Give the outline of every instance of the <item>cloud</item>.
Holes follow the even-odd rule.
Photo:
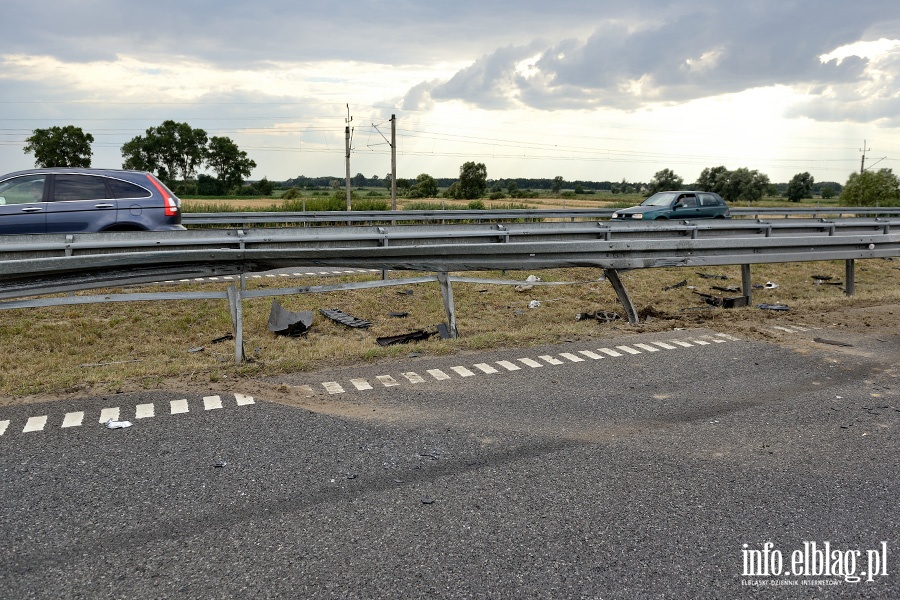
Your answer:
[[[585,39],[571,38],[540,46],[538,42],[496,50],[483,56],[431,90],[433,100],[460,100],[485,109],[525,106],[545,110],[611,108],[633,110],[660,104],[671,104],[771,86],[866,86],[870,65],[869,59],[819,60],[837,48],[860,40],[882,12],[884,3],[848,6],[832,1],[815,3],[755,2],[745,6],[708,4],[664,21],[649,20],[629,25],[613,19],[599,23]],[[517,63],[538,47],[538,55],[526,77],[517,70]],[[881,64],[880,71],[896,72],[896,65]],[[875,114],[888,109],[891,103],[882,103]]]

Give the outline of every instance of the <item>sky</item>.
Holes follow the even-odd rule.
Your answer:
[[[419,0],[312,2],[301,0],[78,0],[0,0],[4,31],[0,43],[0,172],[33,167],[35,158],[22,150],[33,129],[74,125],[93,135],[93,167],[120,168],[122,144],[169,119],[231,139],[258,164],[251,177],[279,181],[301,175],[345,177],[345,126],[352,127],[351,174],[383,177],[390,172],[390,118],[396,116],[397,177],[457,177],[464,161],[484,162],[490,179],[562,177],[569,181],[649,181],[658,170],[671,169],[689,184],[707,167],[754,168],[779,183],[807,171],[818,181],[843,181],[862,166],[900,171],[900,9],[895,0],[840,1],[828,0],[555,0]]]

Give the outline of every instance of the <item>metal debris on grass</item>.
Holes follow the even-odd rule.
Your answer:
[[[667,291],[687,286],[687,280],[683,280],[670,286],[666,286],[662,288],[662,291]]]
[[[782,311],[788,311],[790,310],[788,306],[783,304],[760,304],[756,307],[763,310]]]
[[[269,330],[278,335],[282,335],[292,337],[298,337],[306,334],[311,326],[313,319],[313,313],[310,311],[293,312],[283,308],[277,300],[273,300],[268,323]]]
[[[408,333],[391,336],[385,336],[376,338],[376,342],[382,346],[387,346],[397,344],[404,344],[409,342],[426,340],[435,335],[438,335],[436,331],[417,330]]]
[[[355,328],[369,328],[372,324],[370,321],[350,315],[338,309],[331,308],[333,309],[319,309],[319,312],[329,319],[344,325]]]
[[[707,279],[723,280],[727,280],[729,278],[724,275],[713,274],[709,274],[697,272],[696,274],[702,278]]]
[[[584,312],[576,314],[576,321],[589,320],[596,320],[600,322],[607,323],[622,319],[616,312],[600,311],[592,311],[590,312]]]

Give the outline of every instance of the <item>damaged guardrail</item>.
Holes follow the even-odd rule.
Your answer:
[[[216,276],[298,266],[342,266],[389,270],[407,270],[437,273],[451,326],[455,330],[449,272],[499,270],[532,270],[562,267],[592,267],[604,269],[631,321],[637,322],[637,314],[616,272],[623,269],[741,265],[743,295],[751,297],[750,264],[844,259],[847,265],[846,292],[853,294],[855,259],[900,257],[900,219],[792,220],[766,221],[722,221],[649,223],[645,224],[603,222],[482,224],[213,230],[30,236],[0,236],[0,300],[187,277]],[[231,288],[227,291],[236,330],[240,332],[240,299],[260,295]],[[268,290],[261,295],[279,295],[350,288],[345,284],[340,288]],[[46,301],[31,300],[0,303],[0,308],[49,305]],[[83,302],[75,297],[52,299],[55,304]],[[95,297],[95,301],[113,301],[109,295]],[[388,280],[377,285],[394,285],[400,280]]]
[[[481,210],[459,209],[433,210],[359,211],[265,212],[182,213],[182,223],[186,226],[246,227],[270,224],[314,226],[347,223],[387,224],[394,225],[416,222],[492,222],[537,221],[552,219],[572,222],[596,219],[609,219],[617,209],[611,208],[594,209],[495,209]],[[729,209],[733,216],[759,218],[764,215],[770,216],[818,218],[827,216],[844,217],[900,217],[900,208],[844,207],[733,207]]]

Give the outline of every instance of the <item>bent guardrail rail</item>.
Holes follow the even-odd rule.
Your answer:
[[[362,211],[260,212],[182,213],[182,223],[186,226],[246,227],[263,224],[303,225],[310,226],[342,223],[399,224],[406,222],[492,222],[531,221],[552,219],[575,221],[609,219],[617,209],[609,208],[592,209],[499,209],[477,210],[458,209],[436,210]],[[815,218],[828,216],[839,217],[900,217],[900,208],[844,207],[731,207],[732,216],[758,218],[762,216],[803,217]]]
[[[529,270],[563,267],[591,267],[604,269],[631,322],[637,322],[637,314],[616,272],[621,269],[742,265],[742,292],[751,297],[750,264],[828,260],[846,260],[846,293],[853,294],[855,259],[900,257],[900,219],[853,219],[841,220],[711,221],[695,222],[635,223],[586,222],[489,224],[203,230],[26,236],[0,236],[0,300],[187,277],[236,274],[282,267],[303,266],[342,266],[389,270],[411,270],[437,273],[451,327],[455,331],[450,271]],[[235,328],[239,334],[241,293],[232,287],[228,292]],[[294,288],[274,293],[302,293],[321,290]],[[4,303],[0,308],[26,306],[24,302]]]

